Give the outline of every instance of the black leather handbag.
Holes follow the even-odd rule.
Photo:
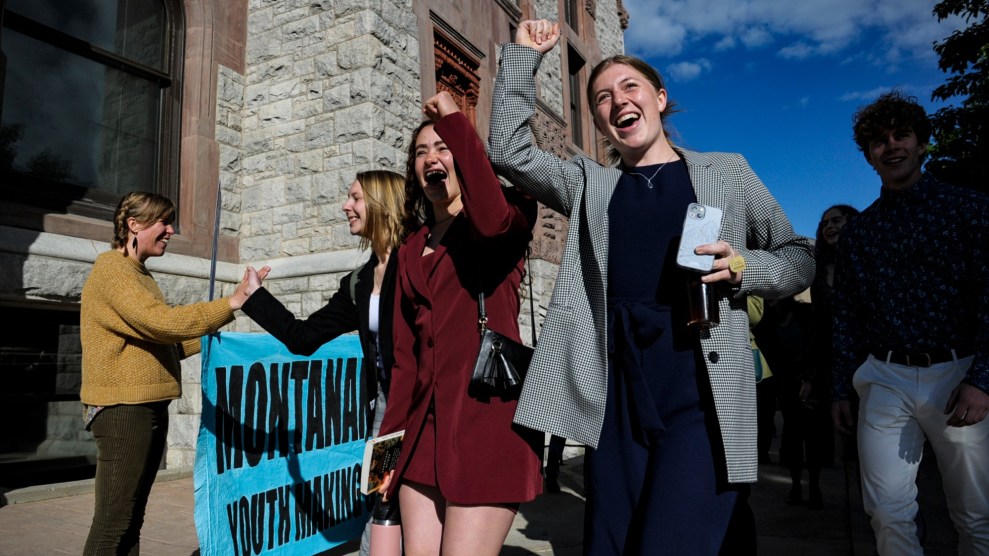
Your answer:
[[[520,390],[530,363],[534,349],[501,334],[487,327],[487,319],[484,300],[484,293],[478,295],[479,330],[481,337],[481,343],[469,386],[473,395],[509,397],[516,396]]]

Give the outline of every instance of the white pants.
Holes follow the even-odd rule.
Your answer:
[[[964,556],[989,556],[989,419],[968,427],[948,427],[944,409],[951,392],[962,380],[973,361],[972,357],[921,368],[889,363],[870,356],[853,376],[853,384],[860,397],[858,441],[865,511],[871,516],[880,554],[884,556],[923,556],[914,520],[918,509],[916,479],[926,437],[933,448],[942,477],[949,514],[959,534],[959,555]]]

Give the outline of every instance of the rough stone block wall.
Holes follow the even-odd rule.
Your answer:
[[[627,27],[628,15],[623,6],[621,0],[596,0],[595,19],[594,24],[596,33],[603,58],[624,53],[624,47],[623,30]]]
[[[240,212],[241,260],[253,264],[272,258],[355,248],[340,206],[357,171],[382,168],[404,172],[405,148],[420,112],[418,43],[415,17],[408,2],[383,0],[371,3],[360,1],[252,3],[249,13],[247,70],[243,76],[224,67],[219,75],[218,130],[221,146],[221,182],[230,193],[225,209]],[[314,284],[302,283],[299,291],[310,290]]]
[[[341,208],[355,175],[362,170],[390,169],[404,174],[407,144],[421,114],[417,22],[409,0],[251,1],[248,16],[247,64],[245,74],[220,66],[217,78],[217,140],[219,144],[222,199],[221,226],[227,233],[239,233],[241,263],[259,265],[273,259],[356,248],[358,240],[351,236]],[[201,405],[201,360],[197,355],[183,362],[183,397],[173,404],[166,461],[169,467],[193,466]],[[270,275],[265,286],[296,315],[304,318],[324,305],[336,290],[345,272],[286,278]],[[232,329],[261,331],[250,319],[240,313]],[[182,280],[175,280],[168,288],[182,291]],[[355,256],[354,267],[363,260]]]
[[[564,113],[563,97],[564,77],[559,46],[544,56],[537,74],[537,86],[540,99],[556,113],[562,117]],[[556,0],[536,0],[535,4],[536,18],[554,20],[560,20],[559,8]]]

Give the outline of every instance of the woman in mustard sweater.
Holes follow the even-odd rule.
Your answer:
[[[172,235],[175,207],[171,200],[153,193],[135,192],[123,196],[115,212],[112,249],[98,256],[81,294],[82,392],[86,428],[92,431],[97,444],[98,456],[95,483],[95,514],[83,554],[139,554],[140,533],[148,496],[163,454],[168,426],[168,403],[181,395],[180,359],[200,352],[199,337],[212,333],[233,320],[233,313],[246,301],[246,276],[232,296],[213,301],[170,307],[144,263],[149,257],[162,256]]]

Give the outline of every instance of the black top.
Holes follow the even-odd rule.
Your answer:
[[[391,370],[394,363],[392,329],[398,258],[398,248],[390,254],[382,283],[379,305],[379,330],[377,343],[372,340],[373,336],[368,330],[370,300],[374,278],[374,269],[379,260],[373,253],[368,262],[360,269],[354,295],[355,299],[351,298],[350,273],[342,279],[339,289],[324,306],[305,319],[298,319],[265,288],[260,288],[252,294],[242,308],[245,313],[269,333],[283,343],[293,354],[310,355],[324,344],[342,334],[358,330],[363,352],[363,371],[370,403],[377,396],[377,386],[379,379],[386,396],[390,385]],[[378,376],[376,362],[379,354],[383,363],[382,374]]]
[[[675,393],[693,387],[677,377],[693,377],[697,341],[687,328],[686,288],[689,271],[677,267],[676,256],[688,204],[696,200],[685,163],[676,160],[661,168],[655,165],[625,170],[609,202],[609,259],[608,263],[609,367],[615,374],[614,379],[630,399],[627,405],[633,437],[646,446],[657,446],[667,425],[660,402],[667,399],[682,399]]]

